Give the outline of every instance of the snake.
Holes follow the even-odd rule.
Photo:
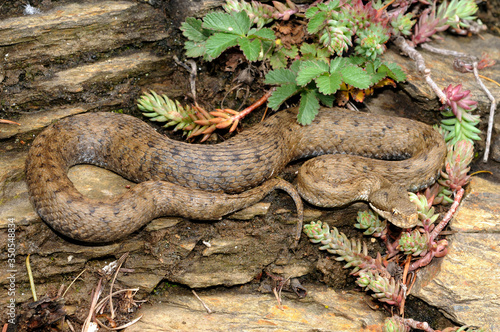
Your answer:
[[[26,179],[30,199],[36,212],[54,231],[67,238],[88,243],[104,243],[120,240],[161,216],[178,216],[195,220],[216,220],[261,200],[272,191],[278,189],[286,191],[295,202],[300,225],[303,217],[302,198],[313,205],[331,208],[344,206],[359,200],[365,200],[378,212],[398,227],[407,228],[415,226],[418,219],[415,206],[409,200],[407,191],[418,191],[434,183],[439,175],[447,150],[442,136],[429,125],[409,119],[351,111],[337,107],[321,109],[310,125],[302,125],[297,122],[297,108],[286,109],[218,144],[194,144],[171,139],[159,133],[148,124],[133,116],[109,112],[84,113],[61,119],[44,129],[32,142],[26,161]],[[88,198],[77,190],[67,175],[69,168],[78,164],[90,164],[113,171],[137,184],[123,194],[101,199]],[[313,157],[303,164],[297,175],[296,186],[278,177],[289,162]],[[300,236],[301,229],[297,228],[296,241]]]

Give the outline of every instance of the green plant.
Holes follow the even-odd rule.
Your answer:
[[[365,231],[362,233],[365,235],[371,235],[376,237],[380,237],[383,233],[387,226],[387,221],[381,221],[376,213],[370,210],[367,211],[359,211],[356,219],[357,223],[354,224],[354,227]]]
[[[450,84],[444,91],[447,97],[447,101],[442,107],[443,110],[441,114],[446,118],[442,120],[441,128],[445,129],[445,141],[452,145],[456,144],[458,141],[465,140],[472,142],[475,140],[481,140],[478,135],[481,131],[476,127],[480,121],[479,115],[473,115],[469,113],[476,108],[477,102],[468,98],[470,90],[462,91],[462,85],[460,84],[454,87]]]
[[[289,69],[277,69],[269,72],[266,76],[265,83],[278,86],[268,101],[268,106],[277,110],[285,100],[296,94],[300,94],[301,99],[299,105],[298,122],[302,124],[310,124],[320,109],[320,102],[325,105],[331,107],[335,98],[334,94],[341,89],[342,84],[347,84],[358,89],[367,89],[388,77],[398,81],[404,80],[405,76],[399,66],[392,63],[383,62],[379,60],[371,61],[361,57],[338,57],[328,62],[321,60],[297,60],[293,62]]]
[[[372,296],[383,302],[393,305],[399,306],[403,298],[403,291],[399,282],[394,280],[384,266],[380,253],[375,259],[369,256],[366,244],[358,240],[348,239],[346,235],[339,232],[334,226],[330,232],[329,225],[319,222],[312,222],[304,226],[304,232],[309,238],[312,243],[321,243],[320,250],[325,250],[332,254],[337,254],[336,261],[346,261],[344,268],[353,268],[350,274],[358,276],[357,284],[362,287],[372,291]]]

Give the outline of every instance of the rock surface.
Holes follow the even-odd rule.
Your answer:
[[[500,264],[500,249],[498,245],[500,241],[500,185],[474,176],[469,186],[469,192],[459,209],[458,213],[450,225],[450,229],[456,233],[446,237],[450,243],[449,252],[443,259],[438,259],[425,269],[419,271],[417,281],[413,290],[412,294],[437,307],[447,316],[454,321],[464,324],[488,327],[493,331],[500,331]]]
[[[379,324],[386,318],[380,311],[372,310],[367,310],[367,303],[371,302],[370,298],[360,293],[354,292],[337,292],[324,285],[309,285],[307,298],[299,300],[292,296],[284,295],[281,310],[273,294],[261,294],[253,292],[247,292],[244,288],[223,290],[219,289],[196,291],[200,298],[213,312],[209,314],[191,292],[184,290],[174,290],[170,288],[163,294],[154,297],[156,303],[152,306],[144,305],[140,313],[144,315],[139,322],[125,330],[129,332],[147,331],[251,331],[255,330],[270,331],[381,331]]]

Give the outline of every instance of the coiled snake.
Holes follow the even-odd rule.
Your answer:
[[[425,124],[411,120],[349,111],[338,108],[322,109],[311,125],[303,126],[296,122],[296,109],[283,111],[226,141],[215,145],[198,145],[175,141],[160,135],[144,122],[131,116],[111,113],[93,113],[78,115],[63,119],[45,129],[34,141],[28,155],[26,166],[27,181],[30,197],[36,211],[48,225],[61,234],[79,241],[92,242],[110,242],[124,237],[140,228],[154,218],[165,215],[175,215],[193,219],[214,220],[259,201],[275,188],[285,190],[293,196],[301,218],[302,204],[293,186],[283,180],[273,178],[291,161],[312,156],[326,155],[306,162],[298,174],[298,189],[302,197],[313,204],[326,207],[342,206],[358,199],[368,200],[374,208],[400,227],[413,227],[416,222],[416,209],[408,200],[406,190],[416,191],[434,182],[440,171],[446,152],[445,144],[439,133]],[[82,163],[92,164],[109,169],[138,184],[121,196],[105,200],[90,199],[78,192],[67,176],[68,167]],[[384,160],[362,158],[371,157]]]

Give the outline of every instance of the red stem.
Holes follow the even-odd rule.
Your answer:
[[[456,193],[454,201],[452,205],[445,216],[444,216],[442,221],[437,225],[431,233],[430,236],[430,241],[433,241],[446,226],[451,219],[455,213],[459,205],[464,194],[464,189],[460,188]]]
[[[236,120],[240,120],[250,113],[251,112],[266,102],[271,95],[274,90],[274,88],[265,93],[263,96],[254,103],[243,110],[237,115],[233,116],[233,121]]]

